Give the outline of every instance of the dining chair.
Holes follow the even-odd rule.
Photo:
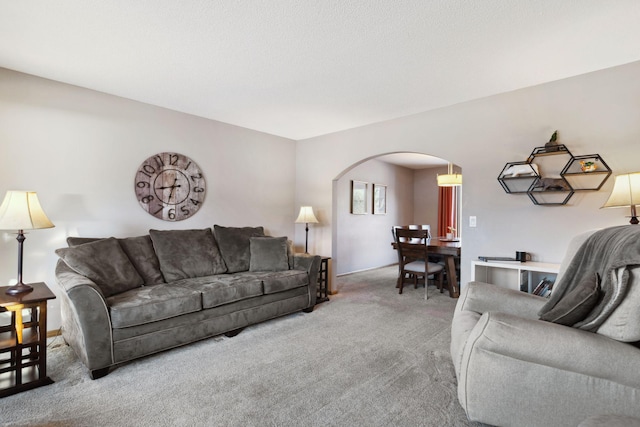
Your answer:
[[[438,288],[442,291],[443,287],[443,280],[444,266],[440,264],[434,263],[428,261],[428,253],[429,235],[428,230],[394,227],[393,231],[398,255],[398,261],[399,273],[396,287],[399,287],[399,294],[402,294],[404,282],[408,277],[413,278],[414,288],[417,288],[418,278],[424,278],[425,288],[425,299],[428,299],[428,279],[430,275],[437,279]]]

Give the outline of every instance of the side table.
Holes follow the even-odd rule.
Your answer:
[[[328,265],[328,261],[332,258],[330,257],[322,256],[318,278],[317,297],[316,303],[320,303],[322,302],[329,301],[328,292],[329,294],[329,278],[328,271],[329,273]]]
[[[5,292],[8,287],[0,287],[0,313],[10,312],[10,319],[8,324],[0,324],[0,398],[41,386],[54,383],[47,375],[46,369],[47,309],[47,301],[56,298],[44,282],[32,284],[33,291],[17,295],[7,295]]]

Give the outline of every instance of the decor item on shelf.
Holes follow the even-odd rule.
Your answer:
[[[596,164],[592,161],[580,161],[581,169],[584,172],[592,172],[596,170],[597,168]]]
[[[608,199],[602,207],[604,208],[615,207],[630,207],[631,211],[630,224],[638,224],[639,222],[636,212],[636,204],[640,203],[640,172],[633,172],[635,173],[624,174],[616,176],[613,189]]]
[[[32,191],[7,191],[4,199],[0,207],[0,229],[5,230],[17,230],[18,234],[16,239],[18,242],[18,271],[17,284],[6,289],[7,294],[14,295],[33,291],[32,287],[23,283],[22,278],[23,256],[23,243],[25,239],[24,230],[51,228],[55,226],[48,218],[44,212],[39,202],[36,192]]]
[[[462,175],[457,173],[453,173],[453,167],[452,163],[448,163],[448,170],[447,174],[437,175],[437,185],[440,187],[445,187],[462,186]]]
[[[302,206],[300,210],[299,215],[295,222],[298,223],[305,223],[305,230],[306,234],[305,237],[305,254],[308,254],[308,233],[309,229],[308,224],[311,223],[317,223],[319,222],[315,216],[313,210],[311,206]]]
[[[510,166],[502,173],[502,177],[509,177],[532,176],[540,175],[539,174],[538,166],[534,163],[526,163],[524,164],[514,164]]]
[[[545,151],[547,152],[551,152],[558,151],[559,147],[558,143],[557,142],[558,131],[556,129],[552,135],[550,139],[545,145]]]
[[[134,187],[137,199],[141,207],[151,215],[159,219],[167,221],[178,221],[186,219],[195,214],[199,209],[204,200],[206,187],[204,175],[196,163],[188,157],[181,154],[169,152],[162,152],[148,158],[140,165],[136,173]]]

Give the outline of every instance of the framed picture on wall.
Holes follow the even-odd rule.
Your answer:
[[[386,214],[386,197],[387,185],[373,184],[373,208],[372,210],[373,214]]]
[[[365,182],[352,180],[351,183],[351,214],[367,214],[366,200],[367,202],[367,191],[368,183]]]

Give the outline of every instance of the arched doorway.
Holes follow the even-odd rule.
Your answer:
[[[335,278],[339,275],[376,268],[397,262],[396,254],[391,247],[391,226],[402,224],[431,224],[433,229],[437,229],[438,213],[438,198],[437,175],[447,173],[448,161],[425,153],[405,152],[395,152],[382,154],[364,159],[345,169],[333,180],[332,195],[332,252],[333,256],[332,283],[336,283]],[[352,182],[357,182],[361,188],[365,187],[365,212],[351,213],[351,200]],[[384,187],[386,195],[385,213],[373,213],[373,194],[375,186]],[[332,292],[338,291],[334,285]],[[456,166],[456,172],[461,170]]]

